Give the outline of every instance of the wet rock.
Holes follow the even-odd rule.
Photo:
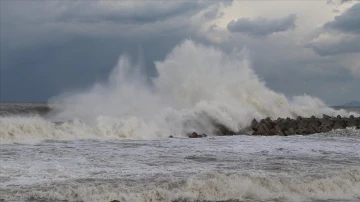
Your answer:
[[[269,129],[273,128],[271,120],[266,119],[262,119],[260,122],[261,124],[266,125],[267,128]]]
[[[121,202],[117,200],[111,200],[113,201],[109,201],[112,202]]]
[[[281,122],[277,124],[276,123],[277,128],[282,131],[284,131],[286,128],[286,124],[282,122]]]
[[[335,130],[340,129],[345,129],[345,124],[343,122],[339,121],[335,121],[334,125],[333,126],[334,131]]]
[[[277,135],[277,130],[275,128],[271,128],[273,129],[270,129],[269,134],[271,136]]]
[[[190,137],[188,138],[202,138],[202,136],[200,135],[197,134],[199,133],[194,132],[188,136]]]
[[[258,131],[254,132],[254,135],[268,135],[270,133],[270,129],[268,128],[266,124],[262,123],[260,123],[258,127]]]
[[[334,119],[333,129],[335,130],[338,129],[345,129],[346,127],[346,120],[341,118],[341,116],[339,115],[335,118],[337,119]]]
[[[236,132],[233,131],[224,125],[220,124],[216,124],[215,131],[214,129],[214,134],[218,135],[219,136],[229,136],[236,135]]]
[[[297,125],[299,129],[303,129],[308,127],[309,123],[306,119],[305,119],[298,121]]]
[[[348,118],[344,118],[340,116],[335,117],[331,117],[324,114],[322,118],[317,118],[313,116],[309,118],[298,117],[295,119],[290,119],[289,117],[285,119],[279,118],[273,121],[269,117],[261,120],[258,122],[254,119],[251,124],[249,128],[253,129],[253,135],[269,136],[274,135],[286,136],[291,135],[306,135],[318,133],[324,133],[329,132],[333,130],[340,129],[344,129],[347,127],[354,127],[360,129],[360,117],[351,116]]]
[[[169,138],[173,138],[172,134],[171,136],[170,134]]]
[[[294,135],[295,135],[295,130],[293,128],[289,128],[288,130],[283,133],[287,136]]]
[[[332,127],[334,122],[333,120],[326,118],[324,118],[320,120],[321,125],[324,125]]]
[[[346,122],[346,127],[356,127],[357,125],[356,120],[354,119],[349,118]]]
[[[279,124],[275,126],[276,133],[279,135],[284,136],[286,135],[280,127]]]
[[[308,130],[309,134],[313,134],[318,133],[321,131],[319,128],[314,125],[309,125]]]
[[[286,127],[288,131],[289,130],[292,128],[293,130],[297,128],[298,123],[299,122],[295,120],[291,120],[287,123]]]
[[[263,131],[265,131],[265,132],[267,135],[270,131],[270,125],[265,123],[264,124],[260,126]]]
[[[320,132],[325,133],[330,132],[332,130],[332,126],[328,125],[322,125],[320,128]]]
[[[259,136],[263,135],[263,133],[258,131],[253,131],[252,135],[255,136]]]
[[[273,126],[272,127],[273,123],[271,122],[270,124],[267,120],[263,119],[257,124],[257,127],[256,125],[257,130],[253,132],[253,135],[271,135],[275,133]]]
[[[360,117],[356,118],[355,119],[356,125],[359,126],[360,126]]]
[[[309,121],[309,126],[318,127],[321,125],[321,121],[320,123],[319,119],[315,118],[311,118]]]
[[[298,134],[301,135],[305,135],[309,134],[308,129],[306,128],[299,128],[298,130]]]
[[[257,131],[258,130],[257,125],[258,125],[258,121],[255,119],[253,119],[250,126],[253,131]]]

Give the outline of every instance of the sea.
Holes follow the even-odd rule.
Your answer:
[[[203,46],[191,41],[185,41],[177,46],[163,61],[155,62],[158,76],[149,83],[141,75],[141,71],[133,71],[142,66],[122,56],[106,82],[97,83],[89,88],[63,93],[50,99],[45,103],[0,103],[0,201],[11,202],[109,202],[113,200],[124,202],[245,202],[251,201],[260,202],[338,202],[360,202],[360,130],[352,128],[305,136],[252,136],[244,130],[254,118],[303,117],[328,115],[359,116],[360,108],[329,107],[319,99],[308,95],[289,97],[268,88],[251,67],[244,52],[227,54],[215,48]],[[219,122],[234,131],[244,131],[240,136],[217,136],[212,132]],[[191,131],[208,134],[206,138],[191,139],[186,136]]]

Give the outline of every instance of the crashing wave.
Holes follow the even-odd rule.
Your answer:
[[[127,57],[122,56],[105,84],[98,83],[88,90],[83,92],[63,94],[53,98],[49,102],[54,111],[45,118],[33,117],[0,117],[0,142],[16,142],[26,140],[37,140],[54,139],[58,140],[95,138],[96,139],[123,139],[148,139],[172,136],[183,137],[188,133],[194,131],[201,133],[212,134],[218,124],[236,132],[244,130],[250,123],[253,118],[258,119],[268,117],[275,119],[279,117],[288,117],[293,118],[297,116],[308,117],[314,115],[319,117],[325,114],[332,116],[339,115],[348,117],[349,113],[343,110],[335,110],[326,106],[321,100],[306,95],[289,98],[268,88],[262,80],[254,73],[244,52],[234,52],[227,54],[218,49],[197,44],[190,40],[186,40],[173,49],[171,53],[164,60],[155,63],[158,76],[152,80],[152,85],[148,84],[147,79],[140,71],[141,65],[132,65]],[[51,122],[74,120],[63,124],[55,124]]]

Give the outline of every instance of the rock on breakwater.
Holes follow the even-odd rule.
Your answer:
[[[295,135],[308,135],[318,133],[324,133],[339,129],[344,129],[348,127],[354,127],[360,130],[360,117],[356,117],[352,116],[345,118],[341,117],[340,115],[336,117],[332,117],[325,115],[321,118],[317,118],[314,116],[307,118],[297,117],[296,119],[286,118],[279,118],[276,120],[272,120],[269,118],[263,119],[258,122],[255,118],[251,124],[251,128],[253,131],[252,135],[261,135],[265,136],[280,135],[284,136]]]
[[[228,136],[246,134],[251,134],[255,136],[273,136],[278,135],[282,136],[299,135],[308,135],[318,133],[324,133],[332,131],[332,130],[345,129],[349,127],[352,128],[360,129],[360,117],[355,117],[352,115],[348,117],[342,117],[339,115],[336,117],[332,117],[324,114],[322,118],[317,118],[313,116],[309,118],[297,117],[296,119],[286,118],[279,118],[273,121],[270,117],[258,121],[254,118],[249,127],[243,130],[237,132],[233,131],[225,126],[217,123],[213,133],[217,136]],[[195,132],[187,134],[189,138],[199,138],[206,137],[206,134],[200,135]]]

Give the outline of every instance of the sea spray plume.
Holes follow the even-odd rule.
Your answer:
[[[74,118],[79,118],[83,120],[93,120],[100,116],[120,117],[129,116],[135,116],[143,118],[153,114],[160,109],[162,105],[157,106],[158,102],[155,95],[146,83],[146,77],[141,72],[140,64],[133,65],[127,56],[123,55],[119,59],[118,63],[110,74],[107,82],[103,83],[96,83],[93,87],[86,91],[69,94],[69,93],[52,98],[49,103],[56,108],[58,112],[50,118],[65,120],[70,120]]]
[[[145,75],[141,74],[139,64],[132,65],[127,57],[122,56],[115,68],[110,75],[108,83],[101,85],[99,84],[87,92],[68,96],[60,100],[65,109],[59,116],[67,119],[78,118],[85,120],[95,120],[100,116],[111,117],[123,120],[131,118],[140,122],[145,126],[150,124],[158,133],[166,132],[168,134],[158,134],[163,137],[173,134],[180,136],[193,130],[211,134],[214,128],[214,123],[223,125],[234,131],[238,131],[247,126],[253,118],[260,118],[269,117],[273,118],[282,117],[309,116],[313,115],[320,116],[324,113],[332,115],[340,114],[345,115],[345,111],[336,111],[327,107],[321,100],[307,96],[296,96],[288,100],[283,94],[277,93],[266,87],[265,83],[259,79],[250,66],[246,50],[240,51],[234,50],[231,54],[227,54],[216,48],[197,44],[190,40],[186,40],[173,49],[164,61],[155,62],[158,77],[153,79],[154,87],[150,88],[146,83]]]
[[[233,51],[229,56],[218,49],[197,44],[188,40],[174,49],[163,62],[157,62],[156,66],[159,76],[153,80],[160,95],[161,93],[161,98],[170,99],[171,106],[176,109],[193,108],[199,114],[203,114],[236,131],[248,125],[252,118],[261,118],[269,116],[273,118],[282,117],[293,117],[298,115],[307,116],[315,115],[320,116],[324,113],[331,114],[341,113],[345,115],[345,111],[337,112],[327,107],[323,102],[316,98],[312,98],[308,96],[299,96],[292,98],[294,102],[290,101],[282,94],[273,91],[266,87],[265,83],[261,81],[250,67],[250,63],[247,58],[246,49],[241,52]]]
[[[307,96],[298,96],[287,99],[284,95],[267,88],[250,67],[250,63],[246,55],[246,51],[234,51],[229,55],[216,48],[197,44],[190,40],[186,40],[174,48],[164,61],[155,62],[158,76],[152,80],[153,86],[148,85],[146,76],[140,72],[141,64],[132,64],[128,57],[121,56],[118,63],[111,73],[107,82],[95,84],[92,88],[82,92],[62,94],[51,99],[49,103],[55,107],[55,113],[48,116],[49,120],[34,120],[37,124],[35,129],[26,126],[33,124],[32,118],[22,118],[20,123],[16,118],[9,117],[0,118],[1,128],[8,128],[1,131],[1,142],[21,142],[24,136],[37,140],[53,139],[64,140],[93,138],[98,139],[148,139],[168,137],[170,135],[181,137],[185,137],[186,133],[195,131],[213,136],[216,125],[226,126],[229,130],[237,132],[248,126],[253,118],[261,118],[270,117],[274,119],[278,117],[290,117],[294,118],[299,115],[304,117],[319,116],[323,114],[347,116],[346,111],[337,111],[327,107],[321,100]],[[72,121],[59,125],[49,121],[68,121]]]

